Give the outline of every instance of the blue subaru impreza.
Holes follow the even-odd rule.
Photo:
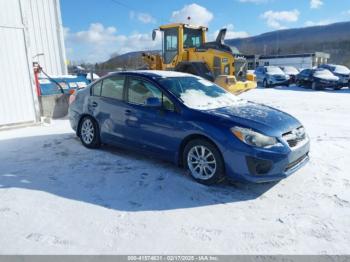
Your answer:
[[[219,182],[227,177],[237,180],[256,182],[276,181],[287,177],[309,161],[309,139],[301,123],[291,115],[270,107],[243,100],[212,83],[200,77],[182,73],[163,71],[134,71],[126,72],[112,73],[76,93],[71,100],[69,115],[71,125],[80,138],[83,145],[89,148],[98,148],[102,144],[110,144],[131,149],[173,162],[186,168],[195,180],[207,185]]]

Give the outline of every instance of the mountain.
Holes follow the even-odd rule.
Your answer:
[[[343,22],[321,26],[316,26],[303,28],[282,30],[266,33],[256,36],[246,38],[225,40],[228,45],[237,47],[242,54],[264,54],[268,55],[281,54],[289,54],[308,53],[318,51],[329,53],[331,54],[331,58],[330,62],[340,64],[345,64],[350,66],[350,22]]]
[[[126,53],[121,55],[117,55],[111,58],[105,62],[100,64],[99,65],[99,69],[114,69],[112,70],[119,69],[126,69],[124,68],[131,69],[136,69],[144,67],[145,65],[142,58],[142,53],[146,53],[155,54],[161,52],[159,51],[153,50],[155,51],[138,51]]]

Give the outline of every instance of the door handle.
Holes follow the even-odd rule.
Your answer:
[[[127,109],[126,111],[125,109],[125,114],[128,115],[129,115],[133,112],[131,110]]]
[[[91,106],[92,104],[92,107],[97,107],[98,105],[98,103],[96,102],[92,102]]]

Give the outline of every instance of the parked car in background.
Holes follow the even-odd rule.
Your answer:
[[[311,89],[318,90],[328,88],[339,89],[339,77],[335,76],[332,72],[326,69],[320,68],[316,68],[318,69],[305,69],[298,74],[297,79],[297,84],[304,87],[309,88],[313,88]]]
[[[350,69],[347,67],[342,65],[324,64],[322,65],[320,65],[319,68],[322,68],[327,69],[332,72],[335,76],[339,77],[339,88],[345,87],[349,87],[350,89]]]
[[[296,68],[292,66],[285,66],[281,67],[282,71],[287,75],[288,75],[290,79],[289,82],[291,84],[296,82],[296,77],[299,73],[299,70]]]
[[[259,67],[255,70],[255,74],[257,79],[258,84],[262,84],[262,86],[266,88],[276,86],[281,86],[285,85],[288,86],[289,84],[289,76],[282,71],[280,67],[274,66],[262,66],[264,67]]]
[[[136,71],[132,72],[121,72],[108,75],[91,84],[86,88],[78,91],[69,108],[69,118],[72,127],[80,138],[83,145],[89,148],[96,148],[102,144],[111,144],[131,149],[170,161],[185,167],[196,181],[208,185],[221,181],[226,177],[254,182],[263,182],[280,180],[292,174],[308,161],[309,139],[302,124],[291,115],[270,107],[243,100],[211,82],[199,77],[183,73],[163,71]]]

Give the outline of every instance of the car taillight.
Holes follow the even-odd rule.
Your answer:
[[[69,91],[70,96],[69,99],[69,105],[73,103],[75,101],[76,97],[76,90],[72,89],[70,90]]]

